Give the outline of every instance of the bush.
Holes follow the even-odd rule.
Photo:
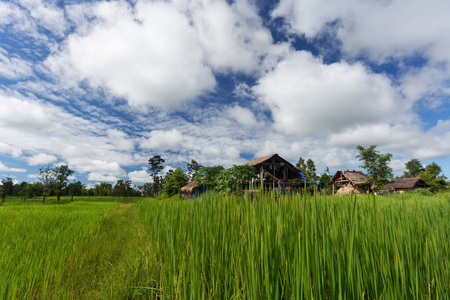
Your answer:
[[[409,193],[414,194],[419,194],[425,196],[433,196],[433,193],[430,191],[426,189],[422,188],[419,188],[414,190],[409,192]]]

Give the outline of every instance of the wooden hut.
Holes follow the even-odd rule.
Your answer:
[[[361,172],[355,170],[351,171],[347,170],[347,171],[340,170],[331,178],[328,184],[333,186],[333,195],[336,187],[340,187],[339,188],[336,193],[336,195],[352,194],[353,193],[361,194],[366,193],[370,186],[370,183],[368,183],[368,177]]]
[[[266,189],[269,188],[276,187],[283,191],[295,188],[296,187],[298,188],[303,186],[302,176],[299,170],[289,162],[281,157],[277,154],[271,154],[266,156],[250,160],[246,165],[254,166],[259,174],[260,186]]]
[[[403,193],[409,190],[414,190],[418,188],[424,188],[429,187],[429,185],[419,177],[415,177],[413,178],[407,178],[393,179],[384,187],[389,191],[390,191],[394,193]]]
[[[185,199],[194,199],[202,193],[204,192],[204,187],[200,185],[199,187],[195,181],[191,181],[186,185],[181,188],[180,189],[180,190],[182,194]],[[202,182],[205,179],[201,179]]]

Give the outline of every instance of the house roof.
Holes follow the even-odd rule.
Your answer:
[[[350,181],[353,185],[363,184],[367,182],[368,177],[363,173],[362,172],[353,170],[354,171],[346,171],[340,170],[330,179],[329,184],[333,184],[342,179]]]
[[[287,167],[288,172],[287,174],[287,178],[285,179],[290,179],[301,178],[300,171],[292,164],[277,154],[272,154],[258,158],[253,159],[248,162],[247,161],[247,165],[258,167],[256,166],[262,166],[265,170],[267,172],[269,171],[268,167],[273,166],[283,166]],[[270,171],[271,174],[275,171]]]
[[[264,162],[270,159],[274,156],[277,155],[278,157],[278,154],[272,154],[262,157],[253,159],[248,162],[247,161],[247,165],[249,165],[254,166]]]
[[[389,183],[386,186],[387,189],[410,189],[416,187],[429,187],[429,185],[419,177],[415,177],[413,178],[406,178],[394,179]]]
[[[197,187],[197,183],[195,181],[191,181],[186,185],[180,188],[180,191],[183,193],[193,194],[194,193],[194,189]],[[206,179],[204,179],[199,180],[202,181]]]

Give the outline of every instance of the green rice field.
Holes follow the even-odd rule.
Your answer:
[[[0,299],[448,299],[450,295],[450,194],[427,196],[409,194],[384,196],[286,196],[275,199],[271,194],[255,197],[253,201],[246,201],[241,197],[210,193],[195,201],[142,199],[131,199],[126,202],[111,198],[81,198],[74,201],[39,203],[40,199],[24,202],[8,199],[0,208]]]

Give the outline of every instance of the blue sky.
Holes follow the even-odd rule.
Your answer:
[[[143,1],[59,1],[21,0],[0,2],[0,178],[11,177],[17,181],[34,181],[41,166],[67,164],[75,171],[75,178],[91,185],[101,181],[114,182],[118,179],[130,179],[136,184],[150,181],[147,160],[155,154],[166,159],[165,169],[183,167],[192,159],[204,165],[224,165],[241,164],[254,157],[277,153],[294,163],[301,157],[314,159],[318,170],[358,169],[356,145],[377,145],[380,152],[394,154],[391,165],[397,175],[403,174],[405,162],[415,157],[425,164],[436,161],[450,177],[450,41],[449,0],[336,1],[326,0],[237,1],[203,0]]]

